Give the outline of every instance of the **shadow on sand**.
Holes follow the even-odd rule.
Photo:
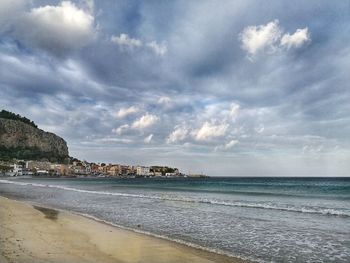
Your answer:
[[[52,220],[57,220],[59,212],[59,211],[52,209],[42,207],[38,206],[33,206],[35,209],[41,212],[45,215],[45,218]]]

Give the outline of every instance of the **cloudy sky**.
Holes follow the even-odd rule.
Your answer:
[[[212,175],[350,175],[350,1],[344,1],[222,1],[134,1],[102,0],[50,1],[0,0],[0,106],[34,120],[40,128],[58,134],[67,141],[72,156],[91,161],[149,165],[161,164],[178,167],[184,172],[201,172]]]

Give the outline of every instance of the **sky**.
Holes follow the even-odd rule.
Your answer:
[[[107,162],[140,165],[165,165],[179,168],[183,173],[203,173],[214,176],[350,176],[350,1],[297,1],[224,1],[165,1],[102,0],[50,1],[0,0],[0,107],[23,115],[34,121],[41,129],[55,133],[67,141],[71,156],[93,162]]]

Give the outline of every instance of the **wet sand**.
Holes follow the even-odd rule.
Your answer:
[[[78,263],[82,262],[119,263],[183,263],[187,262],[196,263],[213,263],[246,262],[241,260],[215,254],[165,240],[125,230],[70,213],[28,204],[0,197],[0,263],[59,263],[66,262]]]

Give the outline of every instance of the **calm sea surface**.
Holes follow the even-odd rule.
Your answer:
[[[350,178],[220,178],[198,179],[14,179],[0,178],[0,195],[88,215],[117,225],[160,236],[190,245],[259,262],[350,262]]]

